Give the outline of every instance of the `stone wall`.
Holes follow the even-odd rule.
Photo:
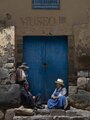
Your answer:
[[[16,76],[14,76],[15,74],[14,75],[15,69],[15,30],[14,26],[10,27],[4,28],[0,31],[0,84],[6,84],[15,83],[14,77]]]
[[[74,24],[73,27],[73,31],[75,42],[75,47],[76,57],[76,61],[77,75],[78,73],[78,72],[82,71],[86,73],[87,71],[88,76],[86,77],[90,77],[90,14],[89,16],[90,10],[88,10],[87,15],[87,22],[82,24],[77,23],[79,24]]]
[[[20,104],[20,86],[15,84],[15,30],[14,26],[10,27],[4,28],[6,26],[2,26],[4,27],[0,30],[0,108],[5,109],[11,107],[9,108],[14,107],[21,105]]]
[[[89,110],[90,112],[90,78],[88,78],[81,76],[82,77],[78,77],[77,82],[77,86],[69,86],[69,95],[70,105],[79,109]]]
[[[75,65],[76,73],[77,79],[76,77],[77,84],[73,86],[69,86],[69,92],[70,104],[75,107],[78,108],[88,110],[90,110],[90,13],[89,15],[90,10],[88,10],[87,21],[87,23],[80,24],[78,23],[79,24],[74,24],[73,27],[73,31],[75,43]]]
[[[13,84],[11,85],[0,85],[0,108],[4,109],[9,108],[15,107],[20,105],[20,86],[17,84]]]

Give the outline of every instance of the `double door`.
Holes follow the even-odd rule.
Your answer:
[[[33,95],[40,93],[44,102],[47,101],[50,97],[55,88],[55,80],[56,82],[57,78],[60,78],[64,80],[65,87],[67,88],[68,86],[68,44],[67,37],[65,36],[26,36],[24,37],[23,38],[23,52],[24,60],[28,65],[30,68],[28,70],[28,81],[30,85],[30,89]]]

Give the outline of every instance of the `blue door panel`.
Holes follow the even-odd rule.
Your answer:
[[[49,93],[47,94],[46,95],[46,99],[48,99],[54,90],[55,82],[53,81],[56,81],[58,77],[59,78],[60,78],[64,80],[64,83],[67,88],[68,82],[67,83],[68,73],[68,56],[67,51],[68,53],[68,47],[67,38],[65,37],[50,37],[49,40],[46,41],[46,62],[48,65],[46,72],[47,79],[45,80],[47,80],[46,84],[47,88],[46,89],[46,93]]]
[[[31,91],[35,96],[38,92],[39,93],[42,95],[42,100],[46,102],[51,95],[55,88],[55,80],[57,80],[57,78],[62,78],[64,81],[66,88],[68,85],[68,79],[67,81],[68,75],[68,44],[67,37],[59,36],[55,37],[57,36],[52,37],[50,36],[27,36],[23,38],[23,42],[24,42],[23,46],[24,54],[24,60],[30,67],[30,69],[28,71],[28,80],[30,84]]]
[[[42,73],[41,75],[42,71],[42,53],[43,55],[42,51],[43,47],[42,41],[41,43],[39,39],[37,40],[36,40],[32,37],[28,38],[30,37],[25,37],[24,42],[24,61],[29,65],[30,69],[28,71],[28,79],[30,86],[31,91],[33,95],[37,95],[35,94],[40,93],[43,95],[44,93],[44,89],[43,91],[44,85],[43,79],[42,77]]]

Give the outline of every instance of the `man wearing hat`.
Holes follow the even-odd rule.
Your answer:
[[[59,109],[64,109],[64,107],[66,104],[66,97],[67,91],[65,87],[64,86],[63,80],[61,79],[57,79],[57,81],[55,81],[56,85],[56,89],[55,90],[51,96],[51,97],[48,101],[48,108],[51,109],[56,109],[54,108]]]
[[[16,83],[23,85],[24,82],[27,81],[27,76],[26,72],[29,67],[25,64],[27,63],[22,63],[22,65],[17,68],[16,73]]]
[[[21,105],[22,105],[27,108],[33,108],[31,109],[36,108],[42,109],[43,107],[41,103],[41,95],[39,94],[35,96],[33,96],[29,90],[29,83],[28,82],[24,82],[23,87],[21,91],[20,98],[21,96]]]

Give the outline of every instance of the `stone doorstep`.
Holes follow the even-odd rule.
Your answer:
[[[52,109],[53,110],[47,109],[39,109],[36,111],[36,115],[44,115],[57,116],[66,116],[66,111],[64,110]],[[76,115],[76,114],[75,113],[75,115]]]
[[[51,111],[48,109],[38,109],[35,114],[38,115],[50,115]]]
[[[66,111],[64,110],[53,109],[51,110],[50,111],[50,115],[53,116],[66,116]]]
[[[44,116],[40,115],[38,116],[14,116],[13,120],[90,120],[89,118],[78,116],[71,117],[67,116]]]
[[[53,119],[57,120],[61,119],[59,120],[90,120],[90,115],[87,116],[88,113],[89,114],[89,110],[87,114],[84,115],[84,114],[81,113],[83,112],[73,110],[69,110],[65,111],[66,110],[51,109],[53,110],[45,109],[38,109],[36,113],[35,114],[30,116],[31,115],[22,114],[24,115],[19,114],[17,117],[17,114],[13,114],[12,108],[11,110],[8,110],[7,113],[9,112],[9,114],[6,114],[5,120],[55,120]],[[10,115],[10,117],[6,117],[9,115]],[[12,119],[11,116],[11,112],[12,114]]]
[[[47,110],[43,109],[42,111],[42,109],[38,109],[38,114],[37,114],[33,116],[14,116],[13,120],[90,120],[89,117],[86,117],[78,115],[77,114],[75,111],[67,110],[68,111],[63,110],[59,110],[55,109],[51,110]]]
[[[76,116],[82,116],[80,117],[84,116],[82,117],[88,117],[87,114],[89,113],[82,115],[79,111],[71,110],[65,110],[67,111],[63,110],[53,109],[52,110],[46,109],[38,109],[36,113],[36,115],[43,115],[47,116],[45,115],[54,116],[67,116],[71,117]]]

